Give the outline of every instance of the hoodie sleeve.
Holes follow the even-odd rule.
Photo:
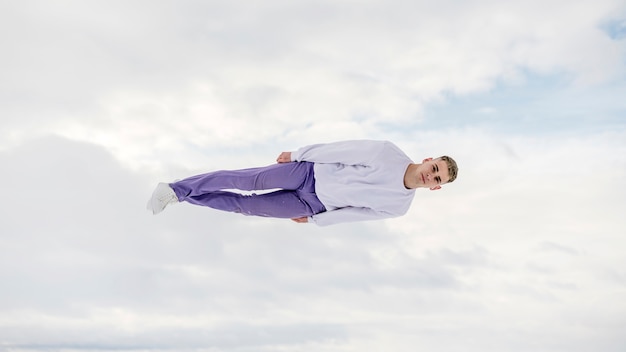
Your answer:
[[[319,226],[327,226],[340,223],[382,219],[396,217],[399,215],[381,211],[377,211],[369,208],[355,207],[345,207],[330,211],[319,213],[309,217],[309,221]]]
[[[345,141],[323,144],[318,144],[310,145],[300,148],[296,151],[292,152],[292,161],[305,161],[317,163],[338,163],[348,165],[369,165],[383,150],[387,142],[383,141],[359,140]]]

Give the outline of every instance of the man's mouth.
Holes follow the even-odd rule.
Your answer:
[[[424,184],[426,183],[425,180],[424,176],[425,175],[421,174],[421,177]]]

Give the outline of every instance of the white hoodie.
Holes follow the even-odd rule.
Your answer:
[[[408,211],[415,191],[404,186],[404,175],[412,160],[393,143],[386,141],[356,140],[304,146],[291,154],[292,161],[305,161],[315,163],[314,167],[317,196],[328,211],[311,216],[308,221],[324,226],[343,222],[369,220],[402,216]]]

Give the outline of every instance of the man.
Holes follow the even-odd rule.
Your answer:
[[[148,209],[157,214],[169,204],[183,201],[220,210],[251,215],[281,218],[289,218],[298,223],[312,222],[324,226],[343,222],[379,219],[401,216],[408,211],[416,188],[439,190],[443,184],[455,181],[458,171],[456,162],[448,156],[424,159],[421,164],[416,164],[390,141],[355,140],[305,146],[293,152],[284,152],[279,155],[276,164],[265,167],[230,171],[217,171],[195,176],[169,184],[159,183],[148,203]],[[250,191],[279,189],[265,194],[246,195],[227,191],[232,189]]]

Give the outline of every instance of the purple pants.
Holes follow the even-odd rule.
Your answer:
[[[293,218],[310,216],[327,210],[316,196],[313,163],[305,162],[291,162],[274,164],[266,167],[227,171],[217,171],[190,177],[170,184],[179,200],[220,210],[248,215],[281,218]],[[233,192],[224,191],[225,189],[250,191],[274,189],[280,189],[269,193],[246,195]]]

